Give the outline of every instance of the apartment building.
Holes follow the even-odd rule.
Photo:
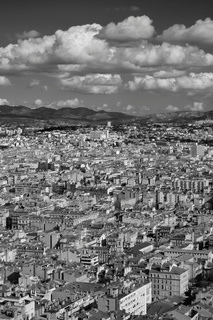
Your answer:
[[[121,298],[119,302],[119,306],[120,310],[125,310],[126,312],[127,313],[135,315],[145,315],[147,312],[147,303],[151,303],[152,299],[151,292],[151,283],[148,283],[134,290],[132,293],[128,294],[122,298]]]
[[[92,252],[86,249],[83,249],[80,256],[80,262],[82,265],[93,266],[98,265],[99,261],[99,257],[97,253],[90,253]]]
[[[179,256],[183,254],[187,254],[192,255],[195,259],[195,261],[198,261],[198,259],[207,260],[208,262],[212,262],[213,258],[213,254],[211,250],[193,250],[175,249],[170,249],[172,248],[164,250],[164,255],[169,257],[171,259]]]
[[[46,247],[51,248],[49,249],[56,248],[54,247],[58,244],[60,237],[60,233],[59,233],[55,231],[47,231],[46,233],[45,231],[44,238],[44,242]]]
[[[202,178],[198,179],[194,178],[175,178],[172,182],[172,187],[176,190],[190,190],[194,191],[199,192],[203,191],[204,188],[209,186],[209,179]]]
[[[147,304],[152,302],[151,283],[149,282],[147,283],[138,281],[140,282],[136,283],[126,288],[125,287],[119,288],[121,287],[110,287],[108,291],[102,295],[98,297],[97,301],[99,310],[105,312],[112,312],[120,310],[124,310],[127,314],[136,315],[145,315],[147,312]]]
[[[161,267],[159,267],[151,269],[149,273],[149,279],[152,283],[152,294],[153,298],[162,298],[177,295],[175,296],[180,296],[184,294],[188,289],[188,270],[180,268],[174,265],[168,266],[169,265],[164,265]]]

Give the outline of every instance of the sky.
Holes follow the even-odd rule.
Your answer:
[[[193,0],[60,0],[1,0],[0,39],[0,105],[23,105],[33,108],[45,106],[53,108],[71,107],[86,107],[96,110],[117,111],[140,116],[152,113],[183,111],[207,111],[212,109],[213,95],[213,19],[212,0],[197,1]]]

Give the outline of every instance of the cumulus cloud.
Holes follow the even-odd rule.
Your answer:
[[[177,78],[177,87],[185,89],[194,90],[205,90],[210,89],[212,92],[213,86],[213,73],[201,73],[197,74],[193,73],[190,73],[188,76],[186,75],[179,78]]]
[[[122,83],[122,79],[121,79],[120,75],[102,74],[88,74],[90,75],[82,76],[75,76],[71,78],[65,79],[61,79],[60,82],[62,86],[62,88],[67,89],[73,91],[77,91],[85,93],[96,94],[112,94],[117,92]]]
[[[29,30],[31,31],[25,31],[22,33],[16,33],[16,38],[19,39],[23,40],[26,39],[33,38],[37,38],[41,35],[40,34],[38,31],[34,30]]]
[[[9,105],[9,101],[8,100],[4,98],[0,98],[0,103],[1,107],[3,105]]]
[[[195,73],[191,73],[188,75],[184,75],[180,77],[174,78],[156,78],[152,76],[147,75],[143,77],[135,76],[133,80],[128,82],[127,87],[129,90],[134,91],[139,89],[148,90],[164,90],[172,92],[177,92],[183,90],[188,91],[209,92],[213,92],[213,73],[201,73],[197,74]]]
[[[104,38],[108,40],[121,41],[128,41],[135,40],[148,39],[152,37],[155,31],[153,26],[152,25],[152,21],[149,17],[144,15],[145,16],[140,16],[136,17],[132,16],[129,17],[123,21],[116,24],[112,22],[110,23],[105,27],[101,29],[99,33],[99,37]]]
[[[0,76],[0,85],[2,86],[6,86],[11,84],[10,80],[6,77],[4,76]]]
[[[172,78],[166,79],[159,78],[155,78],[152,76],[147,75],[143,77],[141,77],[135,76],[133,81],[129,81],[127,85],[127,88],[132,91],[135,91],[139,89],[148,90],[153,90],[162,89],[170,91],[176,91],[175,83],[176,79]]]
[[[187,29],[185,25],[177,24],[176,24],[167,29],[163,31],[162,35],[159,35],[157,38],[160,40],[165,41],[192,42],[208,43],[211,44],[213,43],[213,36],[212,38],[213,30],[213,21],[209,18],[208,18],[204,20],[197,20],[195,24],[188,28]]]
[[[155,45],[151,44],[146,41],[144,41],[137,47],[118,48],[116,58],[120,57],[120,61],[124,64],[130,64],[136,68],[136,66],[139,72],[141,67],[150,66],[161,66],[161,65],[178,67],[185,66],[183,67],[197,66],[195,67],[213,65],[213,55],[205,52],[196,47],[192,46],[187,46],[173,45],[168,43],[164,43],[160,45]]]
[[[149,111],[150,109],[150,108],[146,106],[142,106],[141,105],[140,110],[145,111]]]
[[[166,111],[170,112],[174,112],[179,111],[179,108],[175,106],[171,105],[169,105],[166,107]]]
[[[16,38],[19,39],[23,40],[24,39],[32,38],[36,38],[40,36],[40,33],[38,31],[34,30],[29,30],[31,31],[24,31],[22,34],[18,33],[16,34]]]
[[[29,84],[31,88],[32,87],[37,86],[41,83],[40,82],[38,79],[32,79]]]
[[[80,102],[78,98],[73,98],[75,99],[61,100],[57,101],[49,102],[44,103],[41,99],[38,99],[34,101],[34,106],[36,107],[40,107],[44,105],[49,108],[57,109],[64,108],[72,108],[77,107],[84,104],[82,103],[85,101],[81,100],[80,99]]]
[[[179,77],[187,73],[186,72],[185,70],[159,70],[161,71],[157,71],[153,73],[153,76],[157,78],[168,78]]]
[[[129,104],[128,106],[127,104],[126,110],[129,111],[133,110],[134,108],[134,106]]]
[[[107,44],[103,41],[93,37],[99,32],[102,27],[96,24],[72,27],[66,31],[59,30],[53,35],[49,36],[45,36],[42,38],[32,38],[24,40],[19,40],[17,44],[11,44],[4,48],[0,48],[0,61],[1,65],[0,70],[8,71],[11,68],[20,71],[30,70],[39,67],[40,71],[42,66],[49,67],[49,65],[68,64],[88,64],[96,61],[101,61],[106,58],[104,54],[106,51]]]
[[[191,111],[204,111],[204,103],[200,102],[194,102],[193,105],[189,105],[185,106],[185,109]]]
[[[36,107],[40,107],[43,103],[44,102],[40,99],[36,99],[34,102],[34,104]]]
[[[54,105],[58,108],[70,107],[70,108],[79,106],[80,103],[78,99],[77,98],[70,100],[61,100],[51,104]]]
[[[150,67],[157,71],[161,66],[164,71],[166,67],[171,69],[209,66],[213,66],[213,55],[202,50],[195,46],[184,46],[167,43],[157,44],[152,44],[145,40],[153,36],[154,28],[150,19],[146,16],[140,17],[130,17],[123,21],[116,24],[112,23],[104,27],[98,24],[89,24],[81,26],[74,26],[65,31],[58,30],[52,35],[37,38],[19,39],[17,44],[9,44],[8,46],[0,48],[0,72],[2,75],[11,74],[19,74],[29,72],[36,74],[40,73],[51,74],[61,79],[71,78],[75,75],[79,74],[106,73],[142,73]],[[115,42],[133,41],[135,45],[116,45]],[[114,88],[110,87],[108,91],[116,91]],[[107,42],[106,39],[115,40]]]

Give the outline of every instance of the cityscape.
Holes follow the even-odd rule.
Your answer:
[[[124,124],[113,124],[108,121],[106,125],[88,126],[79,125],[73,128],[58,129],[54,128],[42,129],[16,128],[12,125],[2,126],[0,134],[1,162],[1,205],[0,209],[1,263],[1,314],[11,319],[82,319],[117,319],[138,319],[200,319],[212,317],[213,279],[213,196],[212,192],[213,152],[213,121],[207,120],[192,123],[187,125],[162,123],[140,126],[136,123]]]
[[[193,1],[153,0],[101,0],[69,0],[21,1],[2,0],[2,20],[0,24],[0,254],[0,320],[213,320],[213,68],[213,20],[210,16],[211,0],[198,4]]]

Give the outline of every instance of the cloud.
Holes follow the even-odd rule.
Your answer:
[[[119,107],[121,106],[121,102],[119,101],[117,101],[116,106]]]
[[[3,98],[0,98],[0,103],[1,107],[3,105],[9,105],[10,104],[8,100]]]
[[[184,70],[159,70],[161,71],[157,71],[153,73],[153,76],[157,78],[172,78],[179,77],[186,74],[186,71]]]
[[[42,107],[40,106],[45,105],[47,107],[55,109],[66,108],[72,108],[77,107],[81,105],[83,105],[83,100],[79,101],[79,99],[75,98],[74,99],[62,100],[57,101],[49,102],[44,103],[41,99],[38,99],[34,101],[34,106],[38,107]]]
[[[141,106],[140,109],[142,111],[149,111],[151,109],[149,107],[145,106]]]
[[[102,111],[107,112],[111,111],[110,107],[108,105],[107,107],[101,106],[96,106],[98,107],[93,106],[93,110],[96,109],[96,111]]]
[[[75,76],[71,78],[65,79],[61,79],[60,82],[63,89],[72,90],[70,91],[75,91],[92,94],[112,94],[117,92],[122,83],[122,79],[121,79],[120,75],[102,74],[88,74],[90,75],[82,76]]]
[[[204,20],[197,20],[195,24],[188,28],[187,29],[185,25],[176,24],[167,29],[163,31],[162,35],[160,35],[156,38],[162,41],[166,41],[175,42],[175,41],[182,42],[193,42],[193,43],[197,42],[204,43],[213,44],[213,21],[209,18],[208,18]]]
[[[171,105],[169,105],[166,107],[166,111],[173,112],[179,111],[179,108],[175,106]]]
[[[213,73],[201,73],[197,74],[193,73],[190,73],[188,76],[186,75],[179,78],[177,78],[177,87],[181,89],[181,88],[185,89],[194,90],[208,90],[208,88],[211,92],[213,88]]]
[[[43,87],[45,91],[48,91],[48,87],[49,86],[45,85]]]
[[[130,10],[133,11],[140,11],[140,8],[137,6],[130,6]]]
[[[189,105],[185,106],[185,109],[191,111],[204,111],[204,103],[200,102],[194,102],[193,105]]]
[[[43,103],[44,102],[40,99],[36,99],[34,102],[34,104],[36,107],[40,107]]]
[[[32,31],[24,31],[22,34],[18,33],[16,34],[16,38],[19,39],[23,40],[24,39],[33,38],[37,38],[41,35],[40,34],[39,32],[35,30],[30,30]]]
[[[76,97],[75,99],[69,100],[61,100],[54,103],[54,102],[50,105],[54,105],[58,108],[70,107],[70,108],[79,106],[80,103],[78,99]]]
[[[126,87],[130,90],[133,91],[135,91],[139,89],[146,90],[156,90],[160,89],[161,90],[176,91],[175,85],[175,81],[177,80],[173,79],[169,78],[170,79],[154,78],[153,76],[149,76],[147,75],[143,77],[137,76],[135,76],[133,81],[129,81]]]
[[[0,76],[0,86],[6,86],[11,84],[10,80],[6,77],[4,76]]]
[[[141,9],[137,6],[133,6],[135,5],[131,6],[127,7],[128,6],[124,7],[117,7],[113,10],[118,11],[132,11],[133,12],[138,11]]]
[[[116,24],[112,22],[110,23],[105,27],[101,29],[98,35],[101,38],[108,39],[106,40],[121,41],[128,41],[135,40],[148,39],[152,37],[155,31],[153,26],[152,25],[152,21],[149,17],[144,15],[145,16],[140,16],[136,17],[132,16],[129,17],[123,21]]]
[[[141,68],[149,66],[156,66],[154,67],[165,65],[163,66],[186,67],[195,66],[197,67],[213,65],[213,55],[205,52],[196,47],[192,46],[187,46],[173,45],[168,43],[164,43],[160,45],[155,45],[151,44],[146,41],[144,41],[137,47],[118,48],[116,54],[116,58],[120,60],[123,64],[131,66],[132,70],[134,68],[140,71]]]
[[[31,88],[32,87],[37,86],[41,83],[40,82],[38,79],[32,79],[29,84]]]
[[[108,108],[108,104],[104,103],[103,106],[103,108]]]
[[[134,77],[133,81],[129,81],[126,87],[130,90],[133,91],[140,89],[145,90],[163,90],[173,92],[177,92],[182,90],[200,92],[205,94],[207,92],[213,92],[213,73],[190,73],[189,75],[185,75],[175,78],[156,78],[152,76],[147,75],[143,77],[137,76]]]
[[[9,74],[17,75],[28,73],[37,75],[38,73],[51,75],[60,79],[67,79],[77,75],[91,74],[98,73],[103,74],[133,73],[144,73],[148,68],[152,68],[157,71],[160,66],[163,70],[167,67],[174,69],[213,66],[213,55],[202,50],[195,46],[184,46],[165,43],[157,45],[142,39],[153,37],[154,31],[151,19],[145,15],[140,17],[130,17],[123,21],[116,24],[111,23],[104,27],[98,24],[89,24],[81,26],[74,26],[65,31],[58,30],[52,35],[45,36],[38,38],[31,38],[19,40],[17,44],[9,44],[8,46],[0,48],[0,74],[4,75]],[[108,91],[116,91],[115,88],[110,87]],[[130,41],[127,46],[123,41]],[[106,39],[115,40],[107,42]]]
[[[127,104],[126,110],[129,111],[133,110],[135,107],[134,106],[129,104],[128,106]]]
[[[99,32],[102,27],[96,24],[88,25],[72,27],[66,31],[57,30],[55,34],[50,36],[45,36],[42,38],[32,38],[24,40],[19,40],[17,44],[11,44],[4,48],[0,48],[0,70],[7,71],[11,69],[16,71],[37,70],[43,71],[42,67],[50,71],[54,65],[56,70],[58,64],[89,64],[96,61],[101,61],[106,58],[104,54],[106,50],[107,44],[103,41],[93,37]]]

